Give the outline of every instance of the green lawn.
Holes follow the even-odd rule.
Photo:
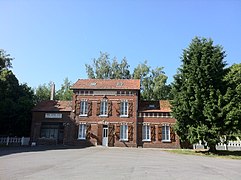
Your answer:
[[[173,150],[165,150],[172,153],[173,153],[189,155],[196,155],[210,157],[221,158],[236,159],[241,160],[241,151],[228,151],[218,150],[217,152],[213,153],[211,153],[205,150],[199,150],[183,149],[175,149]]]

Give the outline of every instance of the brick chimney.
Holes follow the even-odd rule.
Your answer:
[[[51,93],[50,100],[54,100],[55,92],[55,86],[54,82],[52,82],[51,89]]]

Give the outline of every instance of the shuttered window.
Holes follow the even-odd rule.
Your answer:
[[[166,142],[170,142],[170,126],[168,125],[163,125],[162,128],[162,141]]]
[[[80,116],[87,116],[88,110],[88,104],[87,100],[81,100],[80,105]]]
[[[120,116],[123,117],[128,117],[128,101],[126,100],[122,101],[121,102],[121,112]]]
[[[79,126],[79,130],[78,139],[86,139],[86,124],[80,124]]]
[[[102,100],[100,106],[100,116],[107,116],[108,114],[107,115],[108,110],[107,112],[108,106],[107,100]]]
[[[150,126],[148,125],[143,125],[142,130],[142,140],[145,141],[151,141],[150,130]]]
[[[123,141],[128,141],[128,126],[126,125],[121,125],[120,128],[120,140]]]

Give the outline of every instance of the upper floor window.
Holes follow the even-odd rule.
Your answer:
[[[128,117],[128,101],[126,100],[122,101],[121,102],[121,111],[120,116],[123,117]]]
[[[163,125],[162,128],[162,141],[170,142],[170,126],[168,125]]]
[[[108,114],[108,104],[107,100],[102,100],[100,106],[100,116],[107,116]]]
[[[122,95],[129,96],[133,95],[133,92],[131,91],[117,91],[117,95]]]
[[[81,90],[76,92],[77,94],[86,96],[89,95],[93,95],[93,91],[91,90]]]
[[[120,140],[123,141],[128,141],[128,126],[125,124],[124,124],[120,126]]]
[[[80,105],[80,116],[87,116],[88,110],[88,104],[87,100],[81,100]]]

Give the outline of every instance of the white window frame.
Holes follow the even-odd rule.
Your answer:
[[[100,115],[99,116],[103,117],[107,117],[108,115],[108,101],[106,100],[102,100],[100,106]]]
[[[120,117],[128,117],[128,109],[129,103],[128,105],[128,100],[125,100],[121,101],[121,105],[120,109],[121,107],[121,112]]]
[[[171,142],[170,135],[170,126],[166,124],[165,124],[163,125],[162,126],[162,142]]]
[[[151,129],[150,125],[146,124],[145,123],[142,127],[142,141],[151,141]]]
[[[120,127],[120,141],[128,141],[128,125],[126,124],[122,124]]]
[[[87,139],[86,138],[86,124],[79,124],[78,138],[78,139],[83,140]]]
[[[88,116],[88,101],[86,100],[81,100],[80,105],[80,115],[78,116],[84,117]],[[83,106],[83,110],[82,112],[82,108]],[[85,104],[84,105],[84,106],[81,105]]]

